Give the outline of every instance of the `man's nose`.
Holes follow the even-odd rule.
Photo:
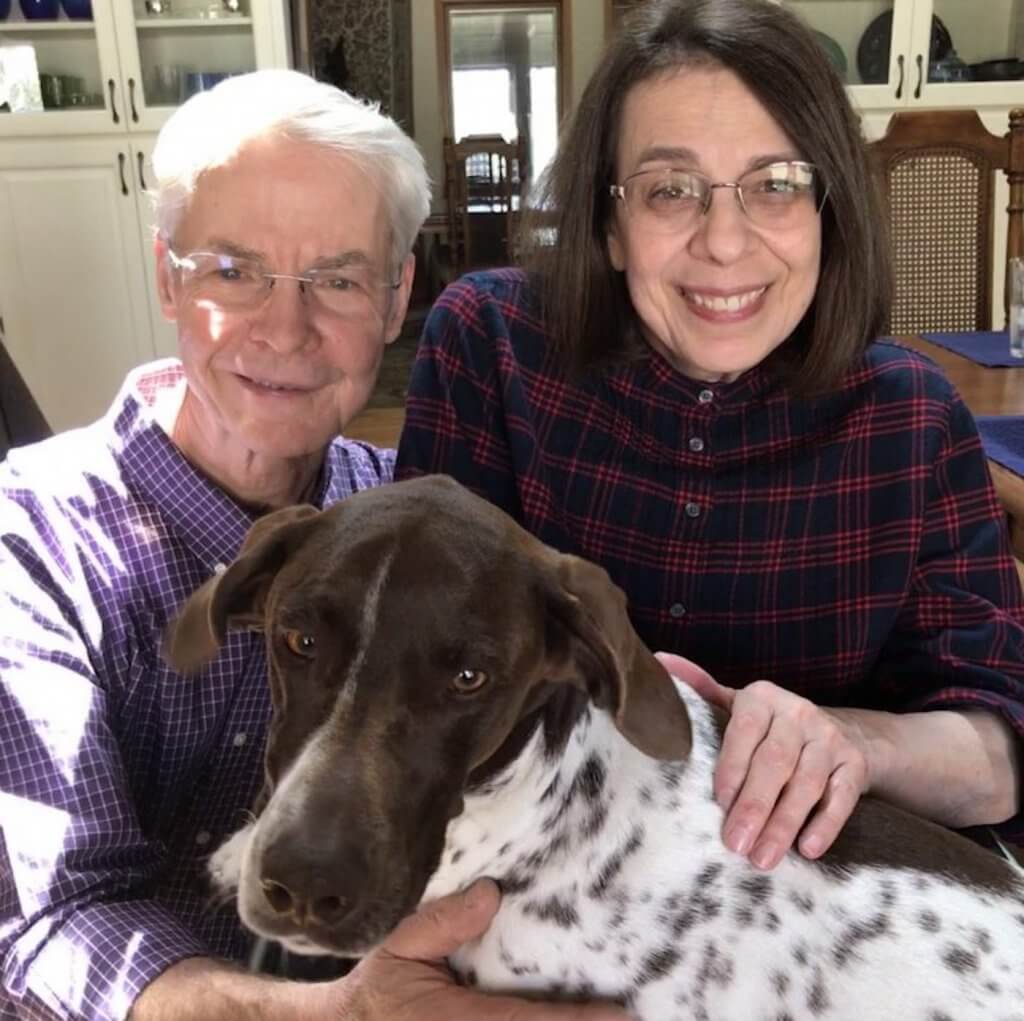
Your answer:
[[[313,328],[310,313],[309,283],[291,278],[270,280],[269,292],[253,321],[252,336],[281,353],[289,353],[299,350],[308,343],[313,333]]]

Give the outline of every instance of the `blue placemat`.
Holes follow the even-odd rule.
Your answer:
[[[1006,331],[973,331],[971,332],[936,333],[920,333],[922,338],[952,351],[976,363],[990,367],[1024,367],[1024,359],[1014,358],[1009,353],[1008,335]]]
[[[1003,416],[978,416],[976,420],[986,455],[991,459],[1017,474],[1024,476],[1024,415],[1007,415]]]

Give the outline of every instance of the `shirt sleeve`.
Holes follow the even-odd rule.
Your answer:
[[[111,722],[113,704],[94,666],[98,616],[84,598],[82,577],[90,570],[87,551],[67,541],[68,522],[42,518],[38,504],[17,508],[7,500],[0,515],[0,930],[0,1016],[101,1020],[124,1018],[141,990],[168,966],[184,958],[208,953],[200,940],[150,894],[155,887],[164,851],[141,832]]]
[[[992,485],[974,421],[960,399],[954,398],[928,487],[919,554],[897,622],[884,647],[872,687],[885,702],[876,707],[914,711],[933,709],[984,709],[999,715],[1016,733],[1024,763],[1024,616],[1020,583],[1011,554],[1002,511]],[[993,829],[1003,838],[1024,846],[1024,813]]]

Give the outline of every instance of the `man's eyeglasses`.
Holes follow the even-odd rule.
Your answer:
[[[277,280],[295,280],[309,304],[337,316],[356,318],[378,309],[381,291],[398,289],[400,282],[391,283],[380,277],[371,267],[360,264],[310,269],[298,275],[269,272],[260,260],[213,252],[194,252],[180,256],[168,248],[168,257],[173,267],[180,273],[183,287],[192,301],[205,302],[224,311],[242,312],[256,310],[266,301]]]
[[[812,221],[823,205],[827,190],[820,188],[816,168],[811,164],[800,160],[775,163],[749,171],[734,182],[714,182],[705,175],[696,171],[667,168],[644,170],[629,176],[621,185],[610,185],[610,195],[624,202],[629,215],[644,228],[664,234],[693,227],[709,209],[714,189],[734,189],[740,207],[753,224],[764,229],[787,229],[798,228]]]

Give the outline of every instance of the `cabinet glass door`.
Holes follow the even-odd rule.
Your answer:
[[[132,47],[138,58],[137,102],[140,109],[159,113],[156,122],[145,126],[157,127],[170,110],[198,91],[208,89],[227,76],[254,70],[257,66],[252,0],[130,0]]]
[[[107,81],[113,81],[116,90],[118,70],[109,11],[99,10],[95,19],[89,0],[38,2],[25,6],[37,16],[26,18],[21,5],[15,0],[6,18],[0,20],[0,112],[0,135],[49,133],[58,130],[116,130],[108,111],[118,96],[108,96]],[[80,16],[69,17],[68,11]]]
[[[816,33],[829,58],[846,84],[852,86],[870,85],[896,88],[898,80],[891,80],[891,71],[899,72],[898,63],[892,59],[893,41],[900,27],[899,19],[894,18],[895,0],[783,0],[784,5],[792,9],[804,19]]]
[[[1024,0],[986,0],[981,8],[963,0],[932,0],[932,44],[927,71],[928,86],[943,84],[988,83],[994,87],[1024,80]],[[941,53],[936,53],[936,41],[944,47]],[[1007,95],[1003,102],[1009,103],[1011,98]]]

